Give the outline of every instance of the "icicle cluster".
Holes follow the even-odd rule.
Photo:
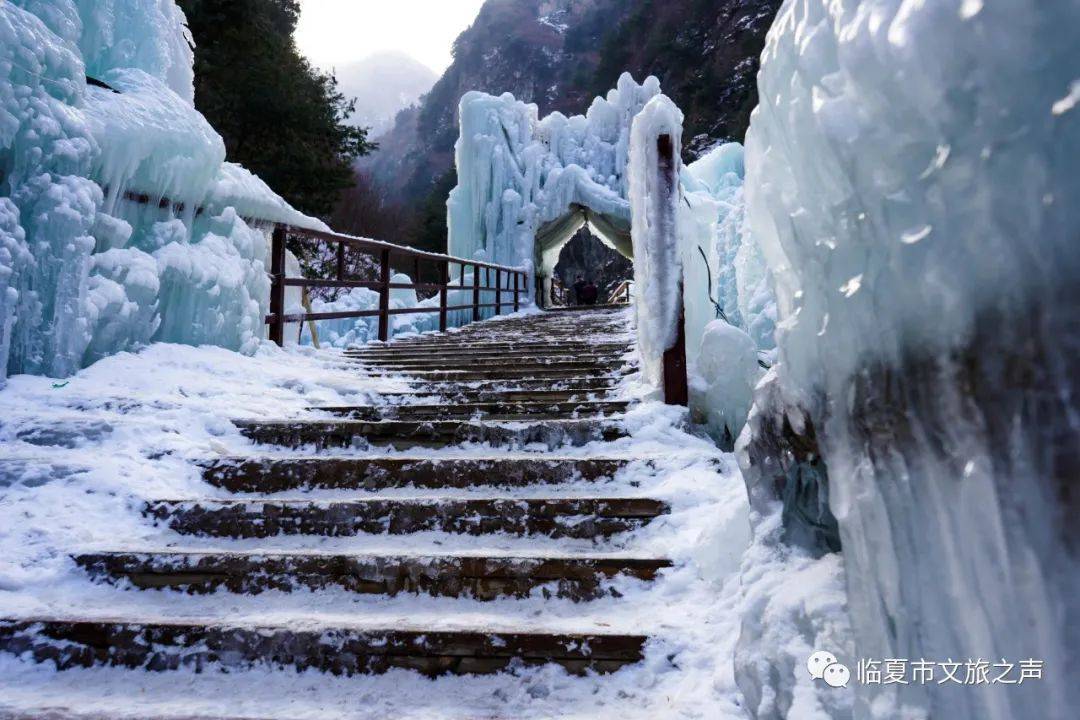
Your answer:
[[[251,217],[311,227],[319,224],[295,211],[246,170],[226,162],[223,141],[193,106],[192,52],[182,13],[172,0],[17,0],[0,4],[0,383],[11,372],[64,376],[105,355],[136,348],[152,340],[214,344],[251,352],[260,340],[268,293],[265,273],[266,239],[240,218]],[[88,75],[116,90],[86,85]]]

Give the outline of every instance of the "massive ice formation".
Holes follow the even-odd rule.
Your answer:
[[[448,200],[449,254],[516,266],[535,267],[541,276],[550,277],[562,246],[586,223],[605,243],[625,255],[630,255],[630,206],[628,200],[629,179],[626,172],[632,121],[648,101],[660,93],[659,82],[652,76],[639,85],[626,73],[606,98],[596,98],[584,116],[567,117],[557,112],[538,120],[537,106],[518,101],[509,93],[496,97],[478,92],[465,93],[460,102],[460,137],[455,149],[458,184]]]
[[[1080,374],[1080,268],[1077,158],[1080,154],[1080,110],[1077,106],[1080,4],[1005,0],[992,3],[946,0],[787,0],[770,32],[759,78],[760,100],[748,137],[746,190],[751,229],[775,280],[779,308],[777,376],[760,388],[752,427],[742,439],[752,498],[762,518],[778,518],[815,553],[826,552],[827,526],[813,539],[798,523],[835,521],[843,553],[854,642],[848,662],[861,658],[1044,660],[1042,681],[974,688],[922,683],[856,686],[856,713],[862,717],[1061,718],[1074,716],[1080,686],[1071,680],[1080,642],[1075,480],[1080,473],[1080,408],[1074,386]],[[799,692],[794,678],[751,661],[772,629],[752,623],[741,643],[740,681],[761,717],[777,717]],[[815,642],[809,622],[800,637]]]
[[[241,218],[313,227],[319,224],[295,211],[246,170],[226,162],[223,141],[193,106],[192,52],[181,12],[172,0],[16,0],[0,4],[0,384],[9,373],[24,372],[63,376],[108,353],[134,348],[153,339],[219,345],[249,351],[260,338],[267,299],[264,237]],[[87,85],[87,75],[114,89]]]
[[[742,222],[742,146],[724,145],[687,168],[679,157],[682,115],[651,76],[639,85],[626,73],[606,98],[596,98],[584,116],[565,117],[558,112],[538,120],[536,105],[521,103],[508,94],[497,97],[477,92],[466,93],[460,104],[461,133],[456,148],[458,183],[448,202],[449,247],[451,254],[534,268],[542,280],[550,278],[562,247],[584,223],[610,247],[634,259],[640,345],[644,369],[650,382],[659,384],[660,356],[675,340],[678,287],[683,289],[688,357],[694,366],[706,325],[718,316],[712,298],[722,298],[732,323],[748,332],[760,350],[771,351],[775,309],[762,260]],[[672,141],[674,184],[659,182],[657,141],[664,134]],[[740,399],[738,407],[713,408],[718,419],[744,417],[748,407]],[[718,386],[709,396],[714,399],[749,396],[749,386],[737,393],[722,393]],[[709,380],[692,387],[699,405],[705,402]]]
[[[743,426],[749,409],[752,391],[761,374],[759,361],[775,356],[774,334],[776,307],[766,267],[745,219],[743,147],[736,142],[721,145],[681,170],[682,198],[679,209],[679,245],[683,276],[687,352],[691,376],[690,405],[696,419],[706,425],[714,437],[729,448]]]

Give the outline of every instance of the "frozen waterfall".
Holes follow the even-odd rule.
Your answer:
[[[249,219],[320,228],[321,224],[296,212],[251,173],[226,161],[223,141],[193,106],[192,53],[182,13],[173,2],[154,0],[57,0],[48,3],[17,0],[0,4],[0,383],[11,372],[65,376],[107,354],[138,348],[152,340],[217,345],[250,352],[262,337],[268,290],[265,272],[266,238]],[[87,85],[86,75],[107,83],[113,90]]]
[[[851,637],[838,636],[820,608],[803,607],[802,616],[763,612],[744,624],[738,679],[758,717],[783,717],[794,706],[808,711],[828,702],[829,687],[808,695],[788,670],[787,647],[826,645],[853,667],[859,658],[1044,660],[1047,674],[1040,683],[959,688],[937,684],[855,685],[855,714],[860,717],[1071,718],[1080,699],[1074,677],[1080,625],[1074,484],[1080,470],[1080,410],[1073,387],[1080,374],[1076,320],[1080,307],[1076,157],[1080,156],[1080,112],[1073,101],[1080,62],[1080,4],[1064,3],[867,0],[787,0],[769,34],[759,80],[761,102],[752,119],[746,154],[747,209],[751,231],[773,276],[778,302],[778,365],[756,394],[756,408],[740,446],[756,519],[755,552],[798,546],[806,564],[841,544],[845,574]],[[757,570],[747,567],[743,580],[753,593]]]

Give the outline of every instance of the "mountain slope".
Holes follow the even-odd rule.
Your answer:
[[[365,59],[334,68],[340,90],[348,99],[356,99],[356,110],[347,121],[351,124],[360,127],[370,127],[373,136],[387,131],[392,128],[395,116],[399,111],[415,103],[422,95],[430,90],[438,78],[434,71],[407,54],[395,52],[382,52],[371,55]]]
[[[754,80],[764,36],[782,0],[487,0],[472,25],[455,41],[453,62],[416,109],[400,113],[393,129],[379,138],[382,150],[362,163],[390,202],[405,203],[410,220],[397,240],[429,248],[445,247],[444,195],[453,184],[453,149],[458,133],[456,116],[459,97],[469,90],[514,94],[517,98],[537,104],[541,116],[557,110],[569,115],[584,113],[593,98],[613,87],[620,72],[629,71],[638,79],[657,74],[665,91],[685,111],[686,160],[691,160],[721,140],[742,140],[756,98]]]

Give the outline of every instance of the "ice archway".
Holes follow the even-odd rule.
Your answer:
[[[599,239],[624,256],[633,259],[629,166],[632,123],[648,102],[661,95],[659,81],[651,76],[639,85],[626,73],[605,98],[596,97],[585,115],[567,117],[557,112],[538,120],[537,107],[505,94],[498,97],[478,92],[465,93],[460,102],[460,137],[456,146],[458,185],[451,193],[448,203],[449,249],[451,254],[486,258],[495,262],[528,266],[541,278],[550,279],[562,247],[586,224]]]
[[[538,120],[537,107],[505,94],[498,97],[478,92],[465,93],[460,102],[460,136],[456,146],[457,183],[448,200],[449,253],[453,255],[480,258],[498,263],[527,267],[546,289],[562,248],[584,224],[612,249],[635,261],[639,336],[645,369],[659,382],[662,353],[675,344],[679,323],[683,275],[680,236],[701,230],[701,241],[711,247],[711,228],[690,222],[680,207],[680,148],[682,113],[660,91],[659,81],[651,76],[639,85],[625,72],[605,98],[595,98],[585,115],[567,117],[557,112]]]

